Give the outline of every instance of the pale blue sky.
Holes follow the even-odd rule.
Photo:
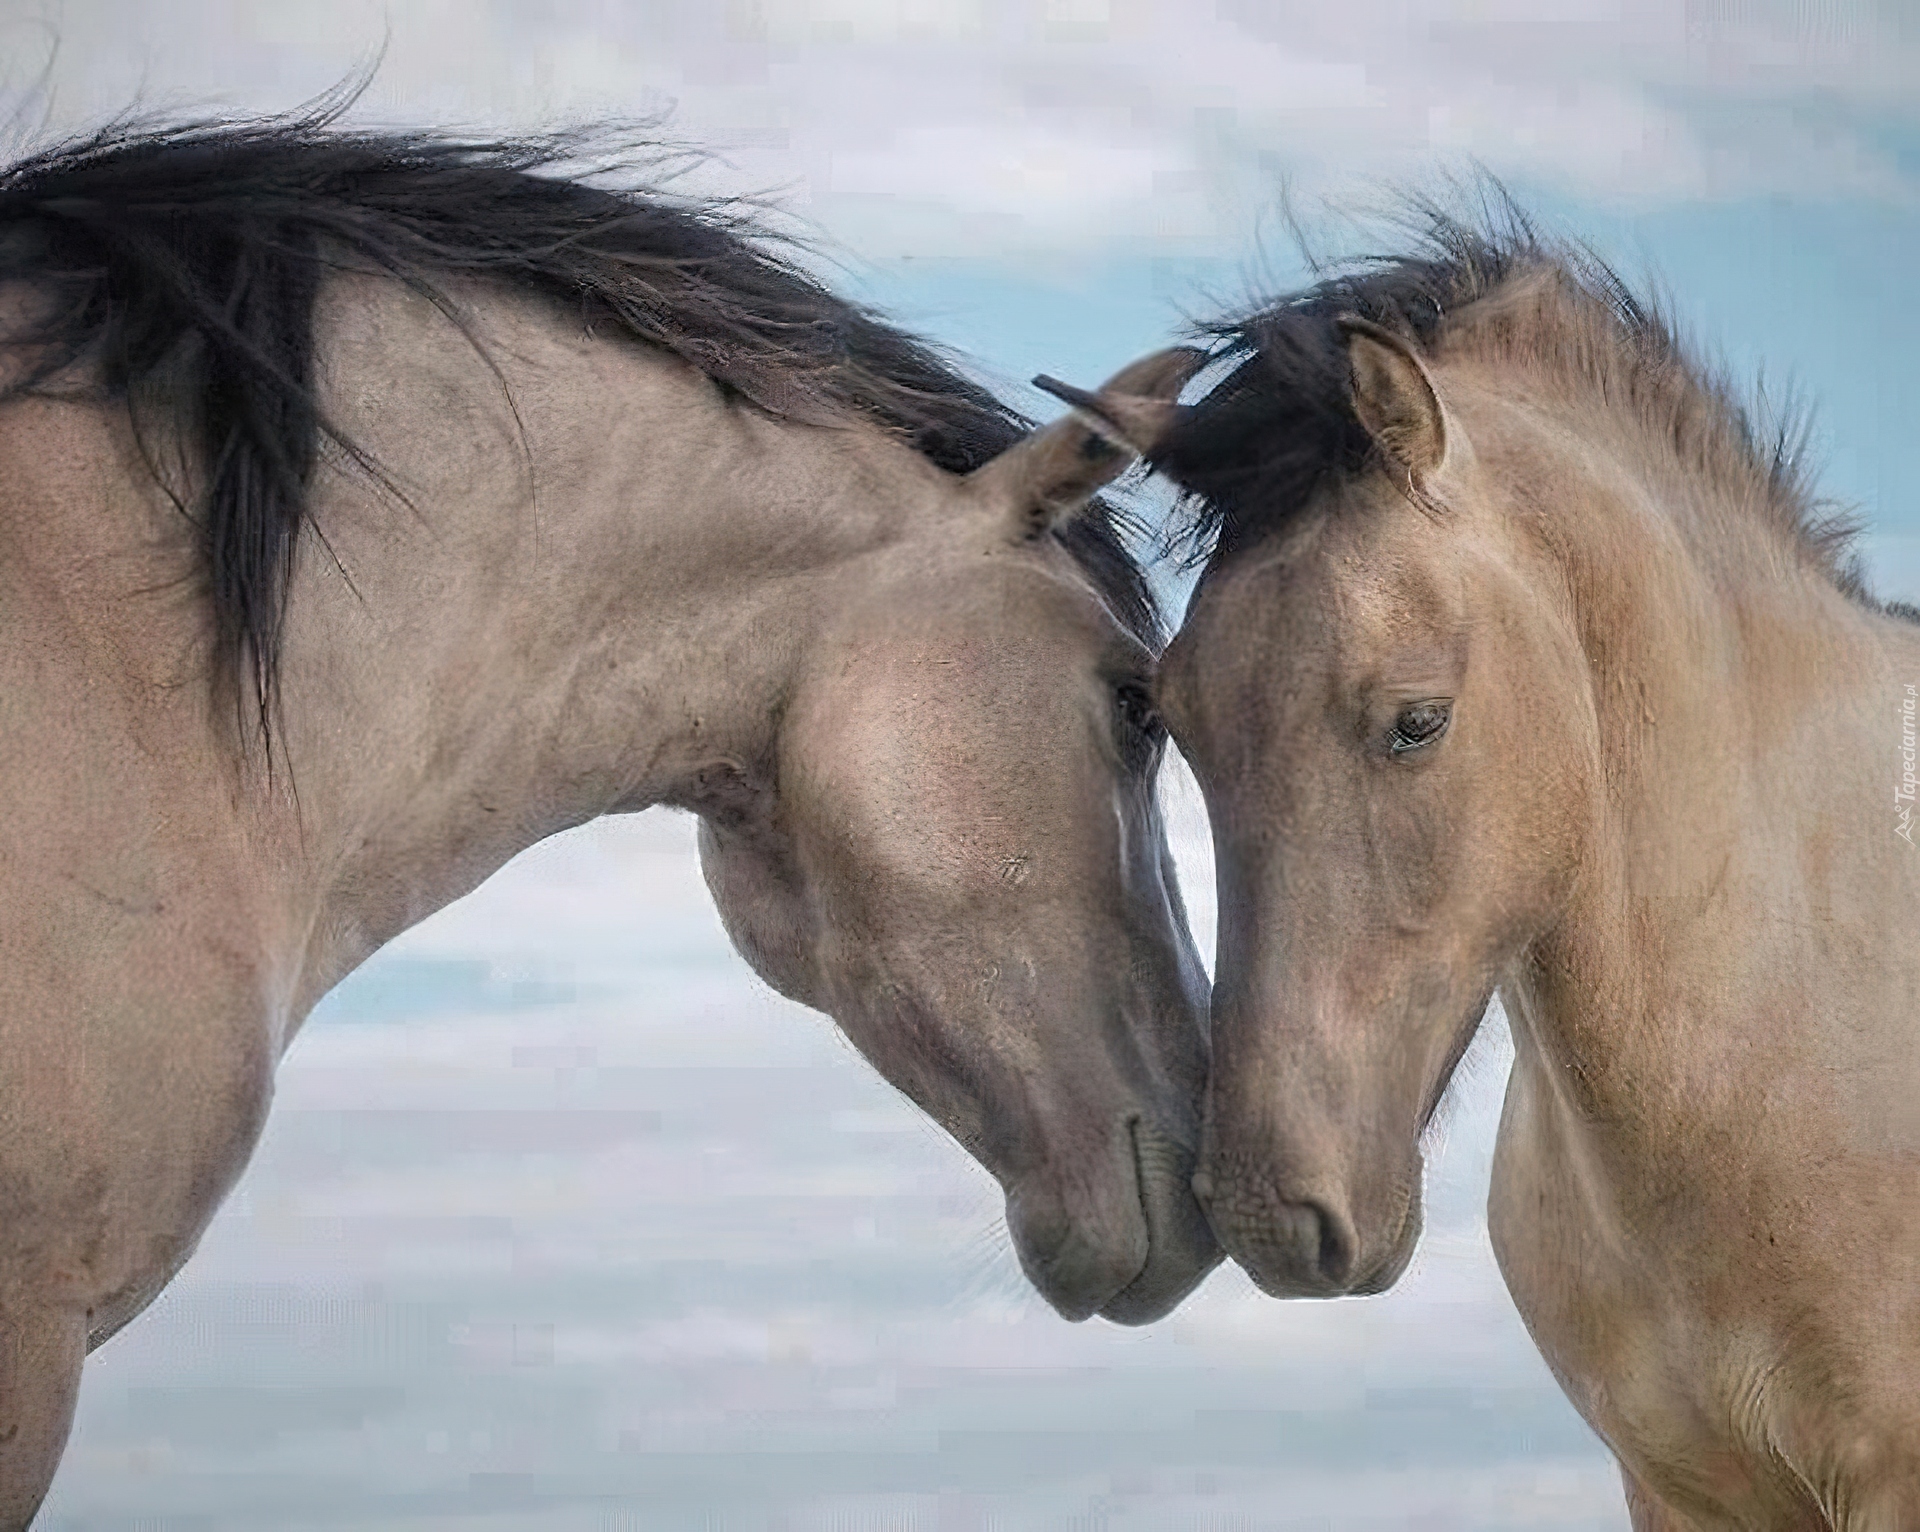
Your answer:
[[[1409,1278],[1384,1299],[1280,1305],[1224,1271],[1172,1319],[1143,1333],[1057,1321],[1019,1282],[985,1175],[880,1083],[822,1019],[777,1000],[732,956],[700,885],[687,820],[659,813],[562,836],[396,944],[328,1001],[288,1060],[262,1152],[193,1264],[149,1314],[90,1362],[76,1438],[45,1518],[51,1529],[992,1528],[1625,1528],[1611,1467],[1539,1364],[1494,1272],[1480,1211],[1506,1053],[1497,1021],[1470,1062],[1433,1175],[1431,1229]],[[501,127],[675,105],[679,129],[730,154],[706,183],[729,191],[782,187],[870,298],[955,348],[1039,414],[1053,405],[1019,386],[1039,369],[1091,384],[1211,305],[1301,277],[1272,215],[1284,179],[1307,210],[1481,159],[1562,229],[1666,283],[1687,326],[1741,368],[1795,381],[1818,408],[1825,488],[1866,513],[1880,588],[1920,600],[1920,470],[1908,445],[1920,408],[1910,273],[1920,237],[1920,33],[1907,6],[1688,0],[1277,3],[1273,0],[356,0],[296,8],[258,0],[0,0],[0,91],[59,128],[146,100],[282,108],[329,85],[388,38],[363,119]],[[1170,806],[1199,936],[1210,946],[1213,901],[1203,814],[1180,780]],[[30,90],[57,32],[50,102]]]

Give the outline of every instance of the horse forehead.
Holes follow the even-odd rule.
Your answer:
[[[1288,640],[1288,649],[1317,649],[1330,624],[1339,627],[1342,649],[1374,639],[1389,641],[1407,628],[1448,618],[1461,581],[1447,545],[1433,543],[1435,528],[1388,484],[1352,485],[1342,502],[1299,532],[1257,545],[1211,569],[1195,596],[1194,612],[1216,607],[1219,624],[1232,630],[1265,632],[1271,641]]]
[[[1207,570],[1190,603],[1185,622],[1168,651],[1163,669],[1185,688],[1203,686],[1208,675],[1230,675],[1253,666],[1267,670],[1297,662],[1325,628],[1328,600],[1339,600],[1338,584],[1316,545],[1260,548],[1221,559]]]

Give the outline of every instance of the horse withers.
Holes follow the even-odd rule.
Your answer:
[[[1079,402],[1184,487],[1209,558],[1157,681],[1157,702],[1204,789],[1216,842],[1220,919],[1205,1152],[1196,1183],[1222,1243],[1264,1290],[1283,1296],[1377,1293],[1398,1279],[1421,1229],[1422,1135],[1495,990],[1512,1021],[1516,1051],[1495,1158],[1489,1225],[1504,1278],[1552,1371],[1622,1464],[1636,1528],[1884,1531],[1920,1525],[1920,868],[1910,834],[1920,626],[1865,596],[1795,466],[1793,433],[1763,440],[1725,383],[1690,360],[1659,316],[1591,258],[1538,237],[1519,214],[1485,229],[1436,216],[1424,248],[1335,277],[1216,332],[1226,376],[1197,406],[1153,412],[1137,431],[1093,399]]]
[[[250,1154],[280,1057],[312,1003],[380,946],[541,838],[599,815],[670,803],[699,814],[705,874],[736,946],[776,989],[832,1014],[864,1053],[999,1178],[1020,1263],[1060,1313],[1142,1323],[1170,1310],[1219,1257],[1190,1189],[1206,1063],[1205,997],[1153,792],[1163,736],[1144,698],[1162,630],[1099,489],[1132,459],[1071,418],[1037,433],[923,346],[823,289],[717,207],[693,207],[562,173],[574,141],[482,145],[283,121],[107,133],[0,172],[0,785],[0,1528],[28,1522],[62,1451],[85,1351],[137,1314],[179,1267]],[[1123,374],[1113,391],[1171,398],[1196,358],[1176,351]]]

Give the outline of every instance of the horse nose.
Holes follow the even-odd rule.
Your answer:
[[[1264,1292],[1274,1297],[1333,1296],[1351,1291],[1357,1263],[1358,1243],[1353,1221],[1331,1197],[1285,1197],[1258,1175],[1237,1174],[1216,1165],[1198,1171],[1193,1178],[1193,1191],[1223,1248]]]

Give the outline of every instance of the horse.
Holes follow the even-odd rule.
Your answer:
[[[699,816],[702,868],[733,944],[774,990],[830,1014],[863,1054],[998,1178],[1021,1266],[1062,1316],[1144,1324],[1173,1308],[1220,1258],[1190,1189],[1206,1065],[1206,979],[1189,934],[1153,789],[1164,740],[1146,697],[1163,630],[1117,509],[1097,495],[1132,459],[1070,416],[1038,431],[928,346],[831,292],[739,205],[692,201],[591,173],[592,132],[510,141],[353,131],[318,115],[117,125],[0,171],[0,879],[0,1528],[29,1522],[62,1453],[85,1353],[135,1317],[181,1266],[251,1153],[280,1060],[312,1004],[374,951],[541,839],[599,816],[669,804]],[[1115,396],[1171,397],[1199,356],[1177,348],[1115,379]]]
[[[1200,782],[1214,827],[1220,911],[1209,1088],[1197,1189],[1223,1247],[1269,1295],[1377,1294],[1405,1270],[1421,1229],[1422,1136],[1494,993],[1515,1036],[1487,1212],[1498,1265],[1535,1342],[1576,1407],[1617,1457],[1638,1531],[1920,1527],[1920,861],[1911,838],[1920,612],[1875,602],[1847,554],[1848,525],[1813,497],[1791,417],[1770,431],[1724,374],[1697,361],[1662,311],[1581,247],[1544,235],[1518,207],[1492,198],[1484,218],[1426,205],[1407,253],[1323,271],[1313,287],[1207,326],[1221,380],[1197,402],[1113,410],[1095,396],[1051,385],[1182,487],[1200,580],[1156,676],[1155,703]]]

